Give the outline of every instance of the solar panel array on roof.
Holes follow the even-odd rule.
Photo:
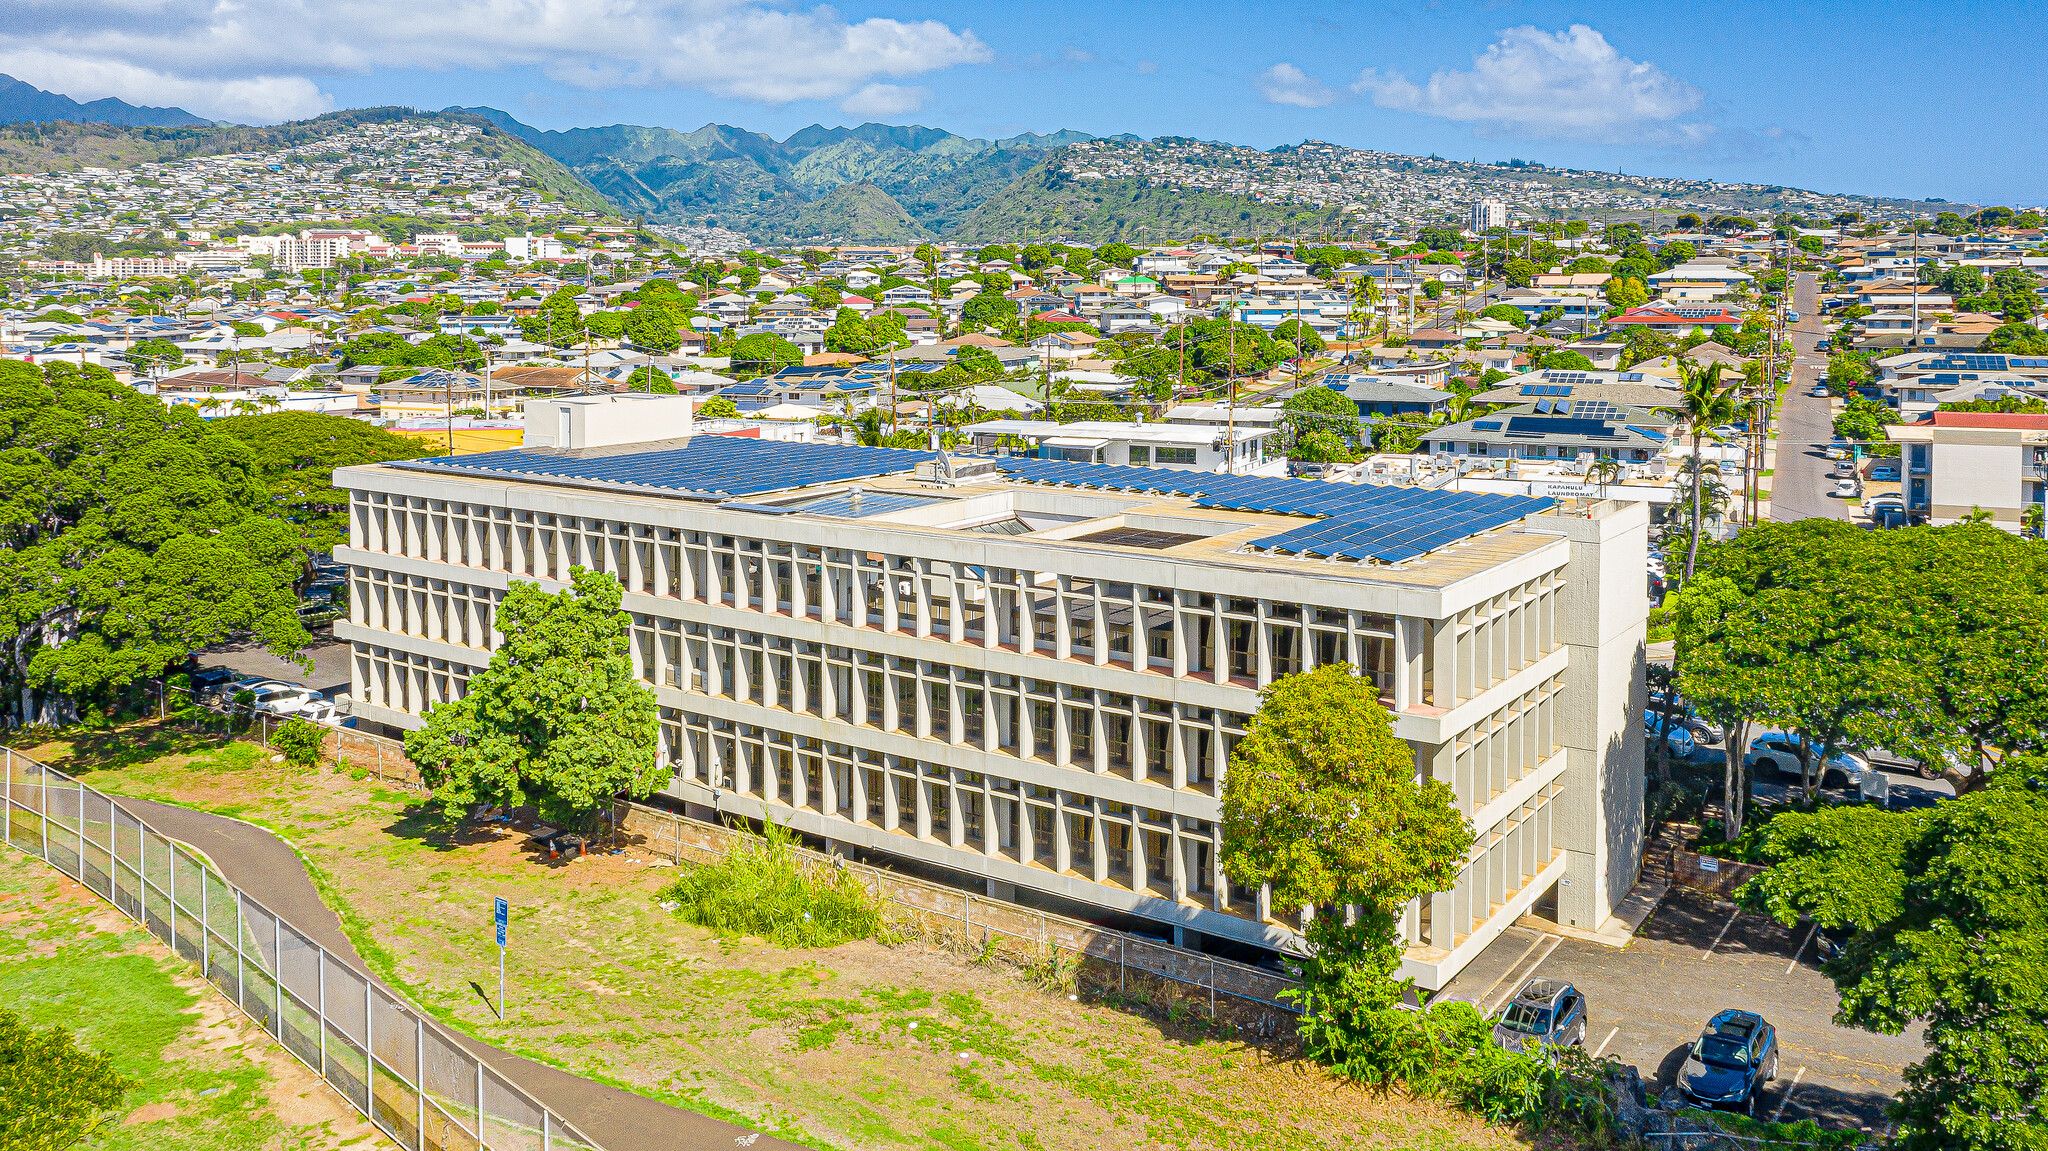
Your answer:
[[[679,448],[616,455],[575,458],[521,449],[401,462],[395,467],[577,480],[714,497],[742,496],[911,471],[932,456],[922,451],[815,444],[799,444],[724,436],[698,435]]]
[[[1524,396],[1570,396],[1573,390],[1572,386],[1532,385],[1521,386],[1520,394]]]
[[[1249,542],[1250,549],[1332,558],[1392,563],[1414,558],[1444,545],[1518,520],[1554,505],[1549,498],[1437,491],[1418,488],[1345,484],[1274,477],[1230,476],[1150,468],[1011,458],[999,461],[998,468],[1022,481],[1191,496],[1200,507],[1317,517],[1318,523]]]
[[[1353,560],[1372,559],[1390,563],[1415,558],[1443,546],[1510,523],[1551,505],[1552,500],[1527,497],[1490,496],[1473,493],[1419,492],[1424,495],[1452,497],[1431,502],[1426,516],[1419,505],[1398,509],[1419,514],[1378,517],[1358,515],[1335,516],[1283,533],[1251,542],[1250,548],[1307,557]],[[1418,488],[1392,490],[1418,493]]]
[[[1509,434],[1571,435],[1601,437],[1614,435],[1612,429],[1602,420],[1562,417],[1516,416],[1509,419],[1507,430]]]
[[[1478,421],[1473,424],[1474,431],[1487,432],[1499,432],[1502,428],[1502,423],[1499,421]]]

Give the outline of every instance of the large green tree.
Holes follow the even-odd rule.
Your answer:
[[[105,704],[138,680],[158,676],[199,649],[247,633],[278,655],[294,654],[311,640],[297,620],[294,585],[307,551],[299,531],[278,505],[254,455],[243,442],[183,407],[171,408],[114,381],[102,368],[0,361],[0,652],[0,689],[6,692],[6,712],[17,722],[68,723],[82,702]]]
[[[1979,524],[1870,533],[1832,520],[1757,525],[1703,552],[1701,574],[1675,600],[1681,692],[1703,710],[1724,721],[1753,720],[1802,731],[1814,745],[1813,756],[1848,744],[1881,745],[1937,767],[1959,793],[1983,786],[1986,764],[2048,750],[2048,546]]]
[[[1348,665],[1333,664],[1273,682],[1234,750],[1223,790],[1223,869],[1242,885],[1270,884],[1275,909],[1314,908],[1306,933],[1313,952],[1304,965],[1299,1001],[1304,1013],[1301,1031],[1312,1055],[1355,1076],[1384,1081],[1384,1072],[1364,1065],[1385,1049],[1385,1033],[1402,1025],[1392,1018],[1403,989],[1393,978],[1401,960],[1396,918],[1406,902],[1452,886],[1475,837],[1447,784],[1431,777],[1417,781],[1414,753],[1396,734],[1371,680],[1356,676]]]
[[[2048,1144],[2048,1117],[2041,1102],[2048,1093],[2048,795],[2043,794],[2039,760],[2015,761],[1999,785],[1931,808],[1899,813],[1856,807],[1778,816],[1763,830],[1758,849],[1771,867],[1741,891],[1740,900],[1791,925],[1802,915],[1851,935],[1842,952],[1823,967],[1841,994],[1836,1022],[1892,1035],[1923,1022],[1928,1055],[1905,1071],[1905,1088],[1893,1108],[1901,1151],[2037,1151]]]
[[[116,1109],[135,1081],[119,1074],[109,1056],[79,1049],[73,1034],[58,1025],[39,1030],[29,1027],[15,1011],[0,1010],[0,1149],[7,1151],[64,1151],[94,1138],[116,1118]]]
[[[338,415],[287,411],[257,415],[235,416],[214,421],[214,426],[247,446],[260,477],[267,486],[276,515],[296,528],[308,556],[326,553],[348,538],[348,493],[335,488],[331,479],[335,468],[426,456],[434,452],[425,442]]]
[[[731,365],[737,371],[771,373],[782,367],[802,363],[804,358],[801,349],[785,337],[766,332],[758,332],[739,338],[730,350]]]
[[[537,584],[514,581],[497,609],[495,624],[505,638],[486,668],[472,675],[463,698],[429,708],[425,726],[407,735],[405,748],[440,801],[452,811],[480,802],[512,807],[533,805],[550,821],[586,823],[617,795],[646,796],[663,784],[667,772],[656,757],[657,709],[653,692],[635,677],[629,649],[629,615],[620,609],[623,591],[614,576],[577,567],[571,570],[571,587],[551,595]]]

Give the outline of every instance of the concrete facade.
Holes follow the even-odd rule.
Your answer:
[[[335,482],[351,492],[351,614],[335,630],[353,646],[352,699],[357,716],[410,729],[429,705],[458,697],[497,643],[492,610],[513,578],[560,589],[574,564],[614,572],[626,589],[636,671],[658,696],[669,796],[698,813],[772,819],[826,839],[980,878],[994,894],[1022,888],[1145,919],[1191,947],[1212,939],[1271,950],[1299,949],[1302,915],[1221,872],[1220,798],[1230,750],[1274,678],[1341,661],[1371,678],[1423,771],[1449,781],[1479,838],[1456,885],[1406,909],[1406,974],[1437,988],[1530,906],[1553,892],[1562,922],[1597,928],[1634,881],[1642,831],[1643,505],[1600,502],[1535,515],[1396,565],[1312,560],[1244,550],[1245,543],[1303,523],[1286,515],[1199,508],[1188,498],[1038,485],[992,476],[957,482],[897,475],[722,504],[631,489],[406,464],[342,469]]]
[[[2019,413],[1934,412],[1928,421],[1886,427],[1887,438],[1901,445],[1902,486],[1907,514],[1935,526],[1953,524],[1980,512],[1988,514],[1993,525],[2017,533],[2027,526],[2028,511],[2043,507],[2048,498],[2048,416]]]

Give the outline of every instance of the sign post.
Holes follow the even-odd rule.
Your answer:
[[[496,942],[500,953],[500,994],[498,1002],[498,1017],[503,1020],[506,1000],[505,957],[508,938],[509,902],[503,897],[496,897],[494,913]]]

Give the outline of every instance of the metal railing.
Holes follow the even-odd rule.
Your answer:
[[[600,1146],[471,1055],[447,1029],[425,1017],[212,870],[202,859],[158,832],[114,799],[10,749],[0,765],[0,833],[8,845],[41,859],[110,902],[198,968],[211,984],[406,1151],[598,1151]]]

